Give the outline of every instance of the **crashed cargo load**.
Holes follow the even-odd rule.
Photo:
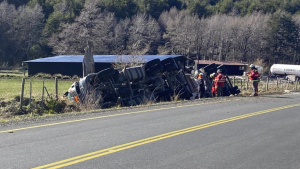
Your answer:
[[[193,90],[182,68],[184,64],[182,64],[184,58],[182,55],[181,57],[167,58],[163,60],[157,59],[152,60],[146,63],[142,66],[130,67],[126,67],[121,70],[110,68],[105,69],[97,73],[91,73],[78,81],[72,84],[68,91],[68,98],[82,104],[96,104],[103,108],[111,107],[116,105],[127,106],[131,106],[143,104],[149,102],[170,101],[174,99],[183,99],[188,100],[192,97]]]

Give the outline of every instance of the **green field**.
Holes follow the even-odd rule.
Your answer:
[[[42,97],[43,82],[49,94],[53,96],[55,95],[55,81],[52,77],[52,79],[45,79],[29,78],[25,78],[24,93],[24,97],[29,99],[30,95],[30,82],[32,85],[32,98],[36,98],[37,99]],[[16,96],[20,96],[22,83],[22,78],[12,77],[0,77],[0,100],[4,100],[6,101],[11,100]],[[58,79],[58,97],[62,97],[63,95],[69,88],[75,80],[62,80]],[[45,90],[45,96],[47,96],[47,92]]]

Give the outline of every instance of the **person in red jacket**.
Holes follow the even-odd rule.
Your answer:
[[[253,91],[252,95],[249,96],[258,96],[258,84],[260,75],[258,71],[253,64],[250,65],[251,71],[248,75],[250,80],[252,81],[253,87]]]
[[[222,96],[223,96],[223,90],[225,83],[225,79],[226,79],[225,75],[222,74],[222,69],[218,69],[217,72],[218,73],[216,77],[215,78],[214,83],[215,89],[217,92],[217,97]]]

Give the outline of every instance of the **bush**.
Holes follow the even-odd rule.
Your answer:
[[[52,97],[49,99],[47,99],[45,104],[46,110],[49,114],[62,113],[66,106],[67,105],[65,101],[63,100],[59,100],[53,99]]]
[[[39,73],[33,77],[40,78],[42,78],[49,79],[53,77],[49,74],[43,73]]]
[[[63,76],[62,79],[71,79],[71,77],[69,76]]]
[[[63,77],[63,75],[61,74],[54,74],[53,77],[56,77],[58,79],[62,79]]]
[[[80,77],[76,75],[74,75],[73,74],[72,79],[80,79]]]

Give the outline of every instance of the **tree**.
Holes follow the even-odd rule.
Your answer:
[[[218,9],[217,11],[224,14],[227,14],[231,12],[233,7],[234,7],[234,3],[233,0],[225,0],[221,1],[216,5]]]
[[[90,1],[86,3],[85,2],[85,6],[79,17],[75,19],[75,22],[70,24],[61,24],[60,31],[52,36],[50,40],[49,45],[53,47],[53,52],[56,54],[83,54],[84,52],[83,50],[87,41],[92,41],[94,45],[94,52],[98,54],[109,54],[112,46],[113,46],[113,41],[114,29],[116,25],[116,20],[113,13],[106,12],[97,7],[98,2],[94,1]]]
[[[139,11],[140,13],[144,13],[152,16],[153,18],[158,19],[160,15],[163,11],[168,9],[168,4],[163,0],[141,0],[137,1],[137,2],[139,9]]]
[[[112,51],[112,53],[120,55],[130,54],[126,51],[126,42],[128,41],[129,35],[129,29],[131,21],[129,18],[125,18],[127,19],[123,19],[118,22],[114,29],[114,34],[112,42],[112,47],[111,45]]]
[[[268,45],[268,49],[271,54],[271,59],[273,63],[282,63],[291,62],[292,60],[291,55],[292,57],[296,49],[297,52],[297,48],[299,39],[299,28],[292,19],[291,15],[287,13],[282,11],[279,11],[273,14],[268,22],[268,34],[267,39]]]
[[[197,14],[199,18],[206,17],[207,17],[213,13],[213,11],[208,7],[211,7],[204,2],[205,1],[199,1],[201,2],[194,1],[189,4],[187,8],[190,12],[190,13]]]
[[[150,16],[145,15],[147,14],[137,14],[132,18],[128,31],[128,36],[127,49],[131,54],[136,55],[152,54],[156,53],[157,45],[157,44],[160,40],[161,36],[160,35],[160,29],[158,23]]]
[[[121,19],[130,18],[138,12],[138,6],[136,1],[134,0],[102,0],[100,1],[98,0],[98,6],[103,10],[105,10],[109,12],[114,13],[116,18]]]
[[[14,22],[14,18],[17,16],[17,12],[14,5],[11,5],[6,2],[8,1],[3,1],[5,2],[0,3],[0,63],[3,62],[9,62],[10,65],[13,64],[13,60],[10,58],[15,54],[16,50],[17,49],[14,49],[15,38],[13,29],[14,25],[13,20]]]
[[[20,48],[24,53],[25,57],[21,59],[24,60],[35,59],[30,57],[30,50],[32,46],[39,44],[40,39],[41,37],[43,26],[44,16],[42,12],[42,8],[41,6],[37,4],[34,8],[32,8],[28,6],[22,6],[18,8],[18,16],[16,19],[16,25],[15,27],[16,31],[16,35],[18,38],[18,43]]]

